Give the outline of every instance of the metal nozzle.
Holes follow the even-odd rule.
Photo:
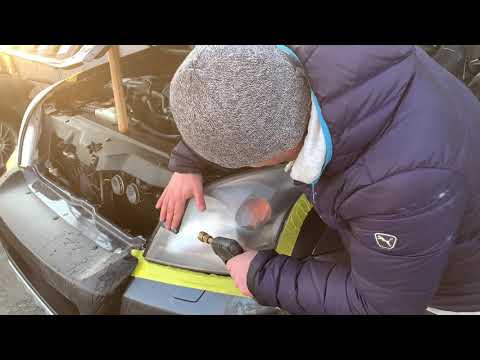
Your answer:
[[[202,232],[199,233],[198,238],[199,241],[209,244],[211,244],[213,237],[211,236],[207,233],[202,231]]]

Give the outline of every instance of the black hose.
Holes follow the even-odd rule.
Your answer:
[[[167,140],[167,141],[176,142],[180,140],[180,135],[170,135],[162,133],[156,130],[152,127],[148,125],[143,122],[139,121],[135,126],[137,126],[141,128],[146,131],[147,131],[160,138]]]

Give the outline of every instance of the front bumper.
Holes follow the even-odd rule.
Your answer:
[[[275,308],[261,306],[253,300],[248,298],[221,294],[204,290],[200,290],[176,286],[138,278],[134,278],[128,287],[122,298],[120,313],[131,315],[173,315],[177,314],[190,315],[275,315],[286,314],[282,310]]]
[[[0,182],[0,239],[17,273],[51,313],[66,314],[203,314],[207,315],[228,314],[278,314],[283,313],[278,309],[260,306],[254,300],[237,296],[226,295],[206,290],[183,287],[131,276],[137,265],[137,259],[131,255],[132,247],[122,243],[115,235],[93,228],[86,230],[72,225],[71,217],[78,214],[78,209],[72,209],[72,205],[55,193],[31,172],[18,170],[7,173]],[[110,250],[100,247],[95,237],[100,235],[115,244]],[[63,214],[57,210],[62,209]]]
[[[12,262],[9,257],[8,263],[12,270],[33,298],[36,303],[41,307],[46,315],[56,315],[55,311],[49,306],[35,289],[25,276],[22,274],[20,269]]]
[[[88,233],[79,230],[69,224],[64,218],[73,215],[67,211],[68,206],[61,207],[65,201],[39,181],[28,183],[22,171],[15,171],[7,175],[0,187],[0,239],[9,257],[19,271],[55,312],[62,314],[92,314],[117,312],[119,307],[119,299],[129,280],[129,276],[136,266],[136,259],[130,255],[129,247],[116,247],[114,251],[108,251],[96,244],[92,239],[94,232]],[[41,196],[55,204],[65,212],[60,216],[42,201]]]

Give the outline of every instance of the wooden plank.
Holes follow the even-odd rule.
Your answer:
[[[115,105],[117,122],[118,122],[118,129],[120,133],[128,133],[128,116],[126,103],[125,98],[124,90],[122,84],[122,79],[120,63],[120,56],[118,46],[114,45],[108,50],[108,57],[109,61],[112,84],[112,89],[113,89]]]

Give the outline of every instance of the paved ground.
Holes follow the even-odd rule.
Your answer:
[[[44,312],[40,306],[39,307],[21,282],[19,281],[9,265],[7,259],[4,249],[0,246],[0,315],[31,315],[44,314]]]

